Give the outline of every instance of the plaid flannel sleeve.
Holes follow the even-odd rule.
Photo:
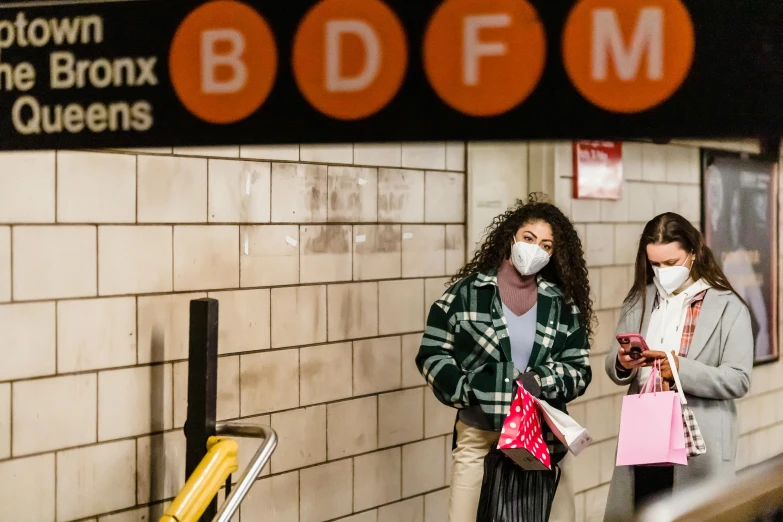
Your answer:
[[[447,312],[456,296],[448,292],[432,305],[428,316],[426,328],[416,360],[417,367],[424,377],[439,401],[446,405],[458,408],[464,408],[473,404],[473,394],[466,375],[457,363],[454,357],[454,327]]]
[[[545,364],[533,369],[541,381],[541,396],[546,399],[562,401],[567,403],[584,394],[592,379],[592,371],[589,359],[590,348],[586,330],[580,321],[580,313],[577,307],[572,305],[565,305],[561,311],[560,323],[561,327],[565,327],[565,342],[557,346],[553,346],[551,356]]]

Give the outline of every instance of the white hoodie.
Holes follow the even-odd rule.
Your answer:
[[[682,290],[675,294],[667,294],[658,283],[657,279],[653,279],[658,291],[658,307],[653,309],[645,338],[650,350],[679,353],[682,334],[681,326],[684,324],[688,308],[696,296],[711,287],[707,282],[701,279],[688,285]],[[651,374],[651,368],[642,368],[638,375],[639,382],[643,385]]]

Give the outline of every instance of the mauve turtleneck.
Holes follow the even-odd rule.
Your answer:
[[[536,304],[538,292],[535,275],[527,276],[522,276],[509,260],[505,260],[501,265],[498,271],[498,284],[502,303],[516,315],[521,316],[528,312]]]

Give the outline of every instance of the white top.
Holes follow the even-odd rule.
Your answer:
[[[682,335],[681,327],[685,320],[688,308],[691,304],[695,296],[710,288],[709,283],[701,280],[694,282],[675,295],[666,293],[655,280],[656,287],[658,291],[658,307],[653,309],[645,340],[650,350],[669,353],[673,350],[678,354],[680,347]],[[638,380],[643,386],[651,372],[651,367],[643,367],[638,373]]]

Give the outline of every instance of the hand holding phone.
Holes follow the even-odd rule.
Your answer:
[[[618,352],[618,364],[627,370],[631,370],[646,365],[646,360],[642,357],[642,353],[649,350],[645,340],[640,333],[630,333],[626,334],[620,334],[615,337],[620,345],[620,349]]]

